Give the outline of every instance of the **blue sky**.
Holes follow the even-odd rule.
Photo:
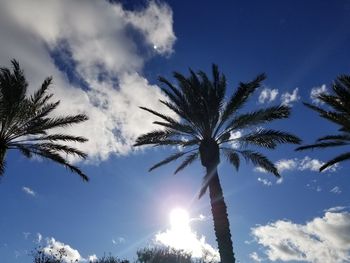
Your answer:
[[[29,160],[15,152],[8,153],[6,173],[0,184],[0,262],[30,262],[28,252],[37,246],[60,245],[64,244],[83,260],[92,255],[102,256],[104,252],[132,259],[137,249],[154,243],[157,234],[169,231],[169,212],[176,207],[184,207],[190,214],[192,231],[205,238],[205,244],[216,247],[210,212],[208,195],[197,201],[196,196],[205,170],[197,163],[174,177],[175,163],[148,174],[148,168],[173,149],[132,149],[132,143],[137,136],[152,129],[152,117],[140,111],[137,107],[143,105],[164,111],[157,99],[162,98],[157,81],[159,75],[169,78],[174,70],[186,74],[189,69],[209,71],[212,63],[216,63],[227,78],[230,93],[242,81],[247,81],[264,71],[268,78],[246,106],[247,112],[257,107],[287,103],[293,107],[291,119],[272,123],[272,127],[295,133],[308,144],[321,135],[336,133],[337,128],[303,106],[301,102],[318,103],[312,99],[311,92],[330,90],[330,85],[337,75],[350,71],[350,1],[182,1],[99,1],[44,1],[0,1],[0,60],[2,66],[9,66],[11,58],[16,58],[24,68],[32,93],[49,74],[54,77],[53,94],[62,101],[59,113],[86,112],[90,117],[89,123],[71,128],[70,132],[87,136],[91,140],[81,148],[91,155],[87,163],[77,163],[90,177],[90,183],[84,183],[74,174],[50,162],[38,160]],[[319,260],[332,256],[329,262],[347,262],[350,251],[350,231],[348,162],[321,174],[316,171],[320,165],[341,150],[294,152],[294,146],[282,146],[273,151],[263,151],[278,165],[284,180],[279,182],[271,175],[257,171],[250,165],[242,165],[238,173],[223,161],[220,165],[219,172],[228,208],[235,253],[240,262],[298,262],[327,262]]]

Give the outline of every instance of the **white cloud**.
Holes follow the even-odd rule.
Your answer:
[[[115,245],[117,245],[125,243],[125,241],[126,241],[124,237],[119,237],[115,239],[112,239],[112,243]]]
[[[230,140],[230,143],[233,148],[239,148],[239,142],[233,140],[239,138],[242,136],[242,132],[240,131],[234,131],[236,132],[232,132],[230,138],[231,142]]]
[[[155,237],[155,241],[159,244],[163,245],[168,246],[177,250],[182,250],[186,252],[191,253],[193,257],[199,258],[203,258],[207,261],[211,261],[218,262],[220,257],[218,251],[209,244],[206,241],[204,236],[198,237],[197,233],[192,230],[190,224],[191,219],[186,222],[186,220],[181,220],[181,224],[171,225],[170,228],[163,232],[159,232]]]
[[[283,159],[276,162],[276,167],[281,174],[284,171],[290,170],[294,170],[297,166],[297,160],[295,159]]]
[[[91,120],[71,128],[69,132],[87,137],[90,141],[79,146],[80,149],[86,151],[93,162],[107,159],[112,154],[122,155],[130,153],[134,141],[137,136],[154,128],[152,122],[155,118],[139,109],[139,105],[146,105],[156,110],[168,113],[157,100],[164,97],[157,86],[150,85],[141,73],[147,56],[139,50],[145,46],[152,50],[156,45],[158,54],[167,55],[173,52],[174,37],[172,12],[168,5],[157,1],[150,1],[145,8],[135,11],[126,11],[120,3],[111,4],[107,1],[72,1],[68,0],[26,1],[12,0],[14,1],[2,1],[0,11],[0,62],[5,63],[13,58],[18,59],[24,70],[30,84],[29,91],[37,89],[45,77],[52,75],[54,79],[53,91],[56,99],[62,100],[57,112],[61,114],[86,113]],[[59,65],[73,68],[68,73],[60,71]],[[133,34],[128,34],[131,27],[141,35],[135,39]],[[69,75],[75,76],[76,81],[69,82]],[[52,52],[61,60],[56,64]],[[86,88],[80,88],[81,81],[85,83]]]
[[[259,103],[263,104],[266,103],[264,102],[269,103],[275,100],[276,99],[279,92],[278,89],[274,89],[264,88],[261,92],[258,99]]]
[[[322,101],[318,99],[318,96],[323,93],[327,93],[328,92],[327,88],[325,84],[321,85],[320,87],[316,87],[312,88],[310,94],[310,98],[314,104],[323,104],[323,102]]]
[[[286,92],[281,95],[281,99],[282,105],[291,106],[292,106],[292,103],[297,102],[300,98],[300,96],[298,94],[298,88],[295,88],[292,93]]]
[[[319,169],[322,165],[323,163],[320,161],[316,159],[311,159],[311,158],[307,156],[302,159],[299,166],[299,170],[304,171],[302,170],[319,171]]]
[[[302,171],[307,170],[318,172],[320,167],[325,163],[317,159],[313,159],[307,156],[300,160],[300,163],[298,169]],[[335,172],[338,168],[338,165],[336,164],[324,170],[331,172]]]
[[[96,255],[94,254],[84,257],[79,253],[79,251],[73,248],[69,245],[59,241],[52,237],[50,238],[46,238],[46,246],[42,248],[42,251],[46,254],[56,259],[60,259],[60,262],[67,263],[77,262],[81,263],[90,262],[94,262],[98,259]],[[42,236],[40,233],[37,233],[37,243],[41,243]]]
[[[81,256],[78,250],[74,249],[70,246],[61,242],[57,241],[53,238],[49,238],[48,240],[47,238],[47,246],[43,248],[44,253],[51,255],[58,259],[59,259],[61,256],[63,261],[67,263],[74,262],[79,262],[83,260],[85,260]]]
[[[41,233],[37,233],[37,237],[35,241],[37,244],[41,243],[42,239],[42,237]]]
[[[309,171],[318,172],[320,167],[325,163],[317,159],[313,159],[308,156],[306,156],[302,159],[295,158],[293,159],[282,159],[276,162],[275,165],[279,172],[282,173],[286,171],[291,171],[295,170],[304,171]],[[339,167],[338,165],[334,165],[324,170],[330,172],[335,172]],[[258,172],[265,173],[267,173],[266,170],[261,167],[256,167],[254,170]]]
[[[95,254],[88,256],[88,258],[87,259],[89,263],[92,262],[94,262],[98,260],[97,256]]]
[[[25,193],[32,196],[36,196],[36,193],[30,188],[26,186],[23,186],[22,189]]]
[[[257,262],[261,262],[264,260],[255,252],[251,252],[253,253],[249,254],[249,256],[253,261]]]
[[[272,182],[266,179],[265,179],[258,177],[258,181],[262,183],[263,185],[267,186],[271,186],[272,184]]]
[[[348,207],[342,206],[338,206],[334,207],[324,210],[324,212],[339,212],[344,210]]]
[[[329,191],[335,194],[341,194],[342,192],[339,186],[336,186],[334,187]]]
[[[175,42],[176,38],[174,34],[172,26],[173,22],[172,17],[172,10],[166,5],[150,5],[147,9],[140,12],[128,12],[127,21],[133,25],[141,31],[145,37],[147,42],[159,53],[173,53],[173,43]]]
[[[298,261],[318,263],[329,262],[335,263],[350,262],[350,213],[346,212],[333,213],[331,212],[326,212],[323,217],[317,217],[305,224],[297,224],[290,221],[281,220],[265,225],[252,228],[252,233],[258,243],[266,248],[266,254],[269,260],[274,261],[278,260],[285,261],[293,260]]]

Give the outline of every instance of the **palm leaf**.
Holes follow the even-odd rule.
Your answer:
[[[267,78],[265,74],[260,74],[252,81],[248,83],[241,83],[236,91],[232,96],[226,106],[222,114],[221,119],[217,128],[214,134],[214,135],[218,134],[219,131],[223,124],[228,120],[231,115],[243,106],[249,97],[260,85],[263,80]]]
[[[248,150],[239,151],[237,150],[245,159],[248,162],[250,162],[254,164],[255,166],[260,167],[261,167],[268,172],[270,172],[274,174],[275,176],[280,177],[279,173],[277,169],[273,163],[265,156],[257,152],[252,151]]]
[[[225,129],[225,131],[229,131],[246,128],[267,123],[272,121],[274,120],[288,118],[290,114],[290,107],[283,105],[279,106],[276,106],[270,107],[249,113],[240,115],[235,118],[229,123]]]
[[[231,164],[236,168],[236,171],[240,170],[239,169],[240,164],[240,160],[239,156],[236,151],[232,150],[234,149],[225,148],[221,148],[224,152],[225,155],[227,159],[230,163]]]
[[[251,144],[256,145],[262,147],[274,149],[277,145],[278,144],[290,143],[295,144],[300,144],[301,140],[297,137],[289,133],[273,130],[267,130],[261,129],[257,131],[240,137],[234,140],[241,143],[247,144]]]
[[[195,161],[198,157],[199,153],[197,152],[192,154],[187,156],[187,157],[176,170],[174,173],[175,174],[176,174],[180,171],[182,170]]]
[[[149,170],[149,172],[161,166],[166,164],[179,158],[188,153],[189,152],[179,152],[174,154],[173,154],[169,156],[163,160],[159,162],[152,166]]]
[[[350,153],[348,152],[343,154],[342,154],[329,161],[320,167],[320,172],[326,169],[335,164],[346,160],[350,160]]]
[[[330,142],[325,142],[317,143],[309,145],[302,146],[295,149],[296,151],[300,151],[308,149],[323,148],[325,148],[334,147],[347,145],[350,144],[342,141],[332,141]]]

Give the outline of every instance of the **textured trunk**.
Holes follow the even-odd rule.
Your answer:
[[[6,148],[4,147],[0,147],[0,176],[2,176],[4,174],[5,162]]]
[[[209,183],[209,190],[211,205],[211,209],[213,217],[214,225],[214,229],[221,259],[221,263],[234,263],[235,259],[233,251],[233,245],[231,240],[231,236],[229,223],[226,204],[225,203],[222,190],[219,179],[216,167],[212,169],[206,171],[212,173],[211,179]]]
[[[217,166],[220,162],[219,148],[216,142],[212,139],[206,139],[208,140],[203,140],[199,148],[201,160],[202,165],[207,168],[207,175],[209,182],[209,190],[211,206],[214,224],[214,229],[218,246],[220,256],[221,260],[221,263],[235,263],[235,258],[234,256],[228,217],[226,204],[225,203],[222,190],[219,179],[217,171]]]

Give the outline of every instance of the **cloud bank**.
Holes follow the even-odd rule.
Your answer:
[[[9,59],[16,58],[24,69],[30,85],[29,92],[37,89],[45,77],[52,75],[54,80],[52,90],[56,99],[62,100],[57,114],[85,113],[91,118],[87,122],[71,128],[69,132],[87,137],[89,142],[78,147],[89,154],[91,162],[106,160],[111,154],[124,155],[130,153],[132,144],[137,136],[152,129],[152,123],[155,119],[150,115],[138,109],[139,105],[146,105],[156,110],[165,111],[157,99],[164,98],[158,87],[150,84],[142,74],[143,67],[146,59],[155,55],[169,56],[173,51],[173,46],[176,39],[173,29],[173,20],[172,11],[168,5],[157,1],[150,1],[144,8],[134,11],[127,10],[119,3],[112,4],[107,1],[81,0],[75,1],[65,0],[57,1],[53,0],[41,1],[30,0],[26,1],[1,1],[0,18],[0,60],[3,66],[9,66]]]
[[[318,263],[331,262],[335,263],[350,262],[350,213],[345,211],[339,212],[327,212],[321,217],[317,217],[304,224],[299,224],[284,220],[280,220],[264,225],[252,228],[252,234],[258,243],[263,246],[266,250],[265,252],[269,260],[274,261],[278,260],[285,261],[289,261],[293,260],[298,261]]]

